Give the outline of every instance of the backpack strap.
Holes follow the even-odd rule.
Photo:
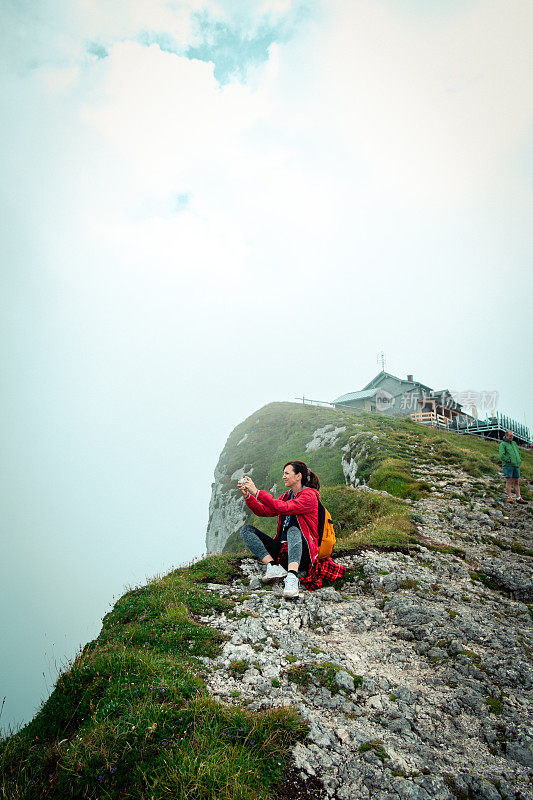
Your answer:
[[[320,547],[322,540],[324,531],[325,521],[325,508],[322,504],[320,500],[318,502],[318,546]]]

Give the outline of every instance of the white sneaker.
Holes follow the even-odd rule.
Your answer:
[[[288,573],[285,579],[284,585],[283,596],[285,598],[295,598],[299,596],[299,581],[297,576],[292,573]]]
[[[273,562],[269,562],[265,573],[261,579],[263,583],[270,583],[276,580],[283,578],[287,575],[287,571],[280,565],[274,565]]]

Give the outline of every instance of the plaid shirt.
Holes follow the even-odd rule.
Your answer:
[[[299,580],[309,591],[314,591],[322,588],[323,580],[333,581],[344,576],[347,569],[346,567],[336,563],[331,557],[324,559],[317,559],[314,564],[310,567],[305,576]],[[287,543],[282,543],[278,559],[278,564],[287,559]]]

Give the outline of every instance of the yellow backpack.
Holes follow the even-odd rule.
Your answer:
[[[326,559],[332,554],[336,539],[331,515],[319,500],[318,507],[318,539],[319,551],[318,555],[319,559]]]

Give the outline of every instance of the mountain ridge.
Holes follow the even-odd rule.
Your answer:
[[[303,591],[296,602],[284,601],[279,586],[267,588],[260,583],[260,564],[241,551],[237,535],[225,541],[226,550],[128,591],[105,618],[98,638],[88,644],[59,679],[53,692],[32,722],[0,743],[1,797],[7,800],[86,798],[268,800],[324,798],[378,800],[525,800],[533,772],[533,738],[526,724],[532,708],[533,605],[531,507],[506,504],[495,445],[370,414],[341,419],[292,404],[271,404],[237,426],[221,456],[220,485],[228,493],[237,470],[248,465],[258,483],[269,486],[286,460],[304,453],[323,481],[322,494],[337,523],[337,558],[349,568],[344,579],[315,593]],[[532,457],[524,452],[524,496],[531,497]]]
[[[242,525],[253,520],[253,516],[244,504],[237,486],[237,479],[248,472],[258,486],[277,494],[284,463],[289,459],[303,459],[318,475],[327,500],[329,487],[355,487],[366,486],[411,503],[431,491],[422,471],[415,469],[418,462],[443,468],[458,467],[480,481],[483,476],[495,477],[500,468],[497,447],[497,443],[421,425],[408,419],[390,417],[377,413],[360,413],[295,403],[271,403],[255,412],[232,431],[223,449],[215,470],[206,538],[207,553],[238,552],[241,548],[238,532]],[[531,453],[524,451],[526,476],[532,480]],[[264,518],[261,523],[267,533],[274,534],[275,522]],[[336,514],[336,522],[342,528],[346,523],[341,512]],[[488,488],[495,497],[501,490],[492,485]]]

